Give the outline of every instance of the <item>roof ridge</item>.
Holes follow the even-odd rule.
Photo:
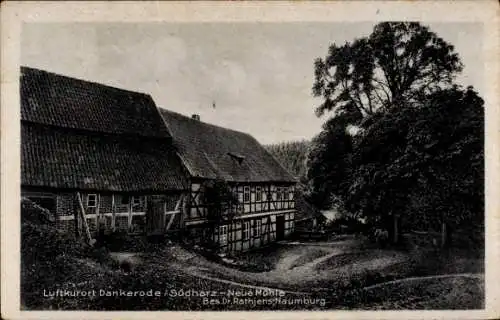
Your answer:
[[[139,91],[135,91],[128,89],[126,89],[109,85],[94,81],[88,80],[81,78],[73,76],[70,76],[55,72],[37,68],[26,66],[22,66],[20,67],[21,71],[21,75],[23,70],[27,70],[44,73],[48,75],[55,76],[61,78],[69,79],[70,80],[83,82],[94,85],[120,91],[136,94],[140,94],[146,96],[151,97],[151,95],[147,93]]]
[[[230,181],[247,181],[262,182],[267,181],[296,182],[296,180],[281,163],[260,144],[251,134],[203,122],[180,113],[159,107],[159,109],[173,139],[174,145],[178,146],[179,153],[184,159],[184,163],[189,165],[192,176],[211,179],[221,176]],[[235,161],[232,154],[245,157],[242,161]]]
[[[159,111],[164,111],[175,114],[188,120],[194,123],[200,124],[211,127],[237,133],[248,136],[256,140],[250,133],[245,132],[217,125],[199,120],[192,119],[192,118],[188,116],[178,112],[167,109],[161,107],[157,107],[161,110]]]
[[[135,134],[147,137],[170,137],[169,133],[163,122],[162,118],[157,111],[157,107],[151,95],[145,93],[114,87],[104,84],[72,77],[26,66],[20,66],[21,120],[76,129],[86,129],[90,131],[107,132],[119,134]]]

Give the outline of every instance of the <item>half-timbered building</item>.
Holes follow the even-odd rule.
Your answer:
[[[216,243],[222,251],[241,251],[262,246],[277,240],[283,239],[292,233],[294,226],[295,204],[295,180],[251,135],[202,122],[197,114],[190,117],[160,108],[160,112],[171,135],[181,161],[189,176],[190,193],[186,202],[183,224],[185,231],[185,238],[195,242],[210,240]],[[214,220],[209,214],[210,206],[207,202],[206,191],[214,181],[224,181],[236,200],[225,208],[221,219]]]
[[[55,213],[59,227],[66,230],[86,233],[90,237],[99,231],[122,231],[136,233],[160,233],[180,227],[183,194],[189,188],[184,170],[172,146],[172,138],[159,114],[158,109],[149,95],[115,88],[22,66],[20,82],[21,108],[21,194]]]

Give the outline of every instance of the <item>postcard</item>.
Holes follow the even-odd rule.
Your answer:
[[[257,316],[270,319],[493,318],[500,316],[499,289],[499,131],[498,4],[494,2],[360,2],[12,2],[2,3],[2,185],[2,317],[7,319],[74,318],[244,318]]]

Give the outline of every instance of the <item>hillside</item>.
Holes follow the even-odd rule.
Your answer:
[[[311,141],[304,140],[299,141],[290,141],[267,145],[264,147],[295,177],[300,179],[305,176],[306,170],[306,164],[307,152]]]

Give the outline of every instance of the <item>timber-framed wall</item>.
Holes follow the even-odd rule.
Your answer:
[[[245,251],[264,246],[290,236],[294,229],[295,209],[295,184],[281,182],[260,182],[242,183],[228,182],[228,186],[238,201],[224,212],[223,220],[214,225],[208,218],[209,209],[204,200],[205,184],[211,180],[192,179],[191,189],[187,202],[185,216],[186,240],[195,243],[201,243],[209,239],[216,243],[221,251]]]
[[[153,194],[149,193],[115,193],[107,191],[81,191],[55,190],[51,191],[28,188],[22,188],[21,195],[45,207],[55,213],[57,227],[66,232],[78,234],[84,232],[84,223],[80,217],[85,216],[85,221],[91,235],[95,236],[100,232],[106,233],[121,232],[132,234],[146,234],[152,230],[148,230],[147,209],[148,201],[153,197],[163,205],[163,216],[158,223],[164,232],[179,230],[182,213],[183,203],[186,197],[186,193],[177,191],[170,193]],[[45,203],[40,203],[43,198]]]

